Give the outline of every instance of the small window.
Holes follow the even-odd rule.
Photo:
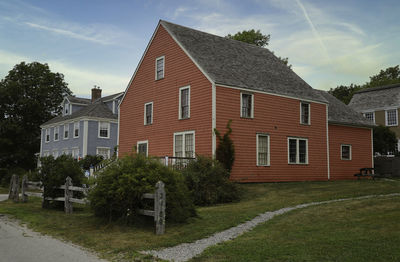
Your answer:
[[[141,141],[137,142],[137,152],[138,154],[142,154],[146,156],[148,156],[148,142],[147,140],[145,141]]]
[[[194,131],[190,131],[186,132],[176,133],[174,135],[174,156],[176,157],[180,157],[193,158],[195,155],[195,136]]]
[[[74,138],[80,137],[79,136],[79,122],[75,122],[74,125]]]
[[[48,142],[50,142],[50,128],[46,128],[45,131],[45,140],[46,144]]]
[[[341,145],[341,159],[344,160],[351,160],[351,145]]]
[[[110,157],[110,148],[106,147],[97,147],[96,150],[96,154],[103,157],[103,159],[109,159]]]
[[[99,125],[99,131],[98,136],[101,138],[109,138],[110,132],[110,123],[108,122],[101,122],[100,120]]]
[[[151,101],[150,103],[146,103],[144,109],[144,125],[148,125],[152,124],[153,120],[153,104]]]
[[[156,60],[156,78],[154,79],[158,80],[164,78],[164,67],[165,69],[164,62],[164,58],[165,58],[163,55],[162,57],[158,57]]]
[[[50,152],[48,151],[44,151],[43,154],[44,157],[46,157],[50,156]]]
[[[54,127],[54,141],[58,141],[59,139],[59,126],[55,126],[57,127]]]
[[[179,119],[185,119],[190,118],[190,88],[189,86],[187,87],[183,87],[179,89]]]
[[[288,162],[291,164],[308,164],[308,140],[303,138],[288,138]]]
[[[257,166],[269,166],[270,157],[269,152],[269,135],[265,134],[257,134],[256,138],[257,148]]]
[[[397,126],[398,124],[398,118],[397,109],[393,109],[391,110],[386,110],[386,126]]]
[[[63,148],[62,151],[63,156],[64,155],[68,155],[69,153],[68,148]]]
[[[303,124],[309,125],[310,123],[310,104],[308,103],[301,102],[301,104],[300,123]]]
[[[80,157],[79,152],[79,148],[72,148],[71,151],[71,156],[75,159],[79,159]]]
[[[254,95],[252,94],[245,93],[241,93],[241,117],[248,118],[253,118],[253,110],[254,106],[253,105]]]
[[[70,113],[70,104],[69,103],[65,103],[64,106],[64,111],[63,109],[64,115],[64,116],[67,115],[71,114]]]
[[[64,139],[68,139],[69,137],[69,124],[64,124]]]
[[[54,158],[57,158],[59,154],[60,153],[56,150],[54,150],[52,154]]]
[[[375,119],[374,112],[367,112],[363,114],[364,117],[374,123],[375,123]]]

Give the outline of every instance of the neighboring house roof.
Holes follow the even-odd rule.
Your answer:
[[[349,104],[350,107],[357,111],[361,111],[374,110],[400,106],[400,84],[389,85],[380,87],[370,88],[364,89],[359,91],[354,94]]]
[[[188,52],[190,56],[214,83],[217,84],[260,91],[326,103],[327,101],[309,85],[289,68],[268,49],[249,44],[239,41],[225,38],[171,23],[160,19],[160,23],[184,49]]]
[[[122,92],[115,94],[103,97],[104,98],[100,98],[101,100],[105,102],[118,98],[118,97],[123,95],[124,93],[125,92]]]
[[[81,98],[73,96],[69,96],[67,97],[68,99],[71,103],[84,104],[91,104],[91,99],[83,98]]]
[[[315,90],[318,92],[328,101],[328,122],[332,124],[338,124],[354,126],[371,127],[375,126],[371,121],[363,117],[361,113],[357,112],[341,101],[335,97],[329,94],[328,92],[320,90]]]
[[[101,98],[95,101],[95,102],[88,105],[84,108],[69,115],[62,116],[62,115],[56,117],[42,124],[41,126],[45,126],[68,120],[71,120],[82,117],[86,117],[105,118],[118,120],[118,115],[113,113],[105,103],[105,101],[108,101],[112,99],[109,97],[119,97],[117,96],[122,94],[120,93],[117,94]]]

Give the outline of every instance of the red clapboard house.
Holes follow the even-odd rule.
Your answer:
[[[231,118],[233,131],[231,136],[235,144],[236,158],[231,175],[232,180],[244,182],[293,181],[339,179],[353,179],[354,175],[360,168],[373,166],[372,147],[372,124],[367,120],[327,93],[312,88],[267,49],[188,28],[161,20],[158,24],[137,68],[133,75],[120,105],[119,124],[119,156],[125,155],[135,149],[143,153],[154,156],[166,156],[192,157],[198,154],[213,157],[217,146],[217,139],[213,131],[216,127],[221,133],[225,133],[227,123]]]

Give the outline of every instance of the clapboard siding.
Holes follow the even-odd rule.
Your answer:
[[[137,141],[149,140],[149,155],[157,156],[173,155],[173,132],[190,131],[195,131],[195,147],[196,153],[211,156],[212,152],[211,139],[212,128],[211,117],[211,84],[191,60],[176,43],[161,25],[160,26],[135,76],[120,107],[120,156],[129,153],[136,145]],[[183,87],[190,85],[190,119],[178,120],[179,108],[179,88]],[[160,80],[155,80],[155,59],[161,56],[165,56],[165,71],[164,78]],[[144,126],[144,104],[148,102],[153,102],[153,124]]]
[[[373,167],[371,137],[371,129],[365,128],[359,128],[335,125],[329,125],[329,135],[330,169],[330,175],[332,180],[351,179],[355,179],[354,174],[359,172],[359,168],[369,167]],[[341,144],[346,144],[351,145],[352,151],[352,160],[341,160]]]
[[[291,181],[316,180],[327,180],[327,154],[326,131],[326,104],[311,103],[311,125],[300,125],[300,100],[259,93],[254,93],[254,119],[240,118],[240,90],[217,86],[217,128],[223,133],[228,120],[232,118],[232,138],[234,142],[236,153],[236,158],[230,179],[245,182]],[[288,145],[287,138],[292,136],[308,138],[309,165],[298,165],[288,164]],[[266,133],[270,135],[270,167],[256,166],[256,133]]]

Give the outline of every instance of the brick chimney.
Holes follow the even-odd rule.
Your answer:
[[[101,98],[101,94],[102,90],[101,91],[100,87],[95,85],[93,89],[91,89],[91,101],[92,103],[96,100],[100,98]]]

